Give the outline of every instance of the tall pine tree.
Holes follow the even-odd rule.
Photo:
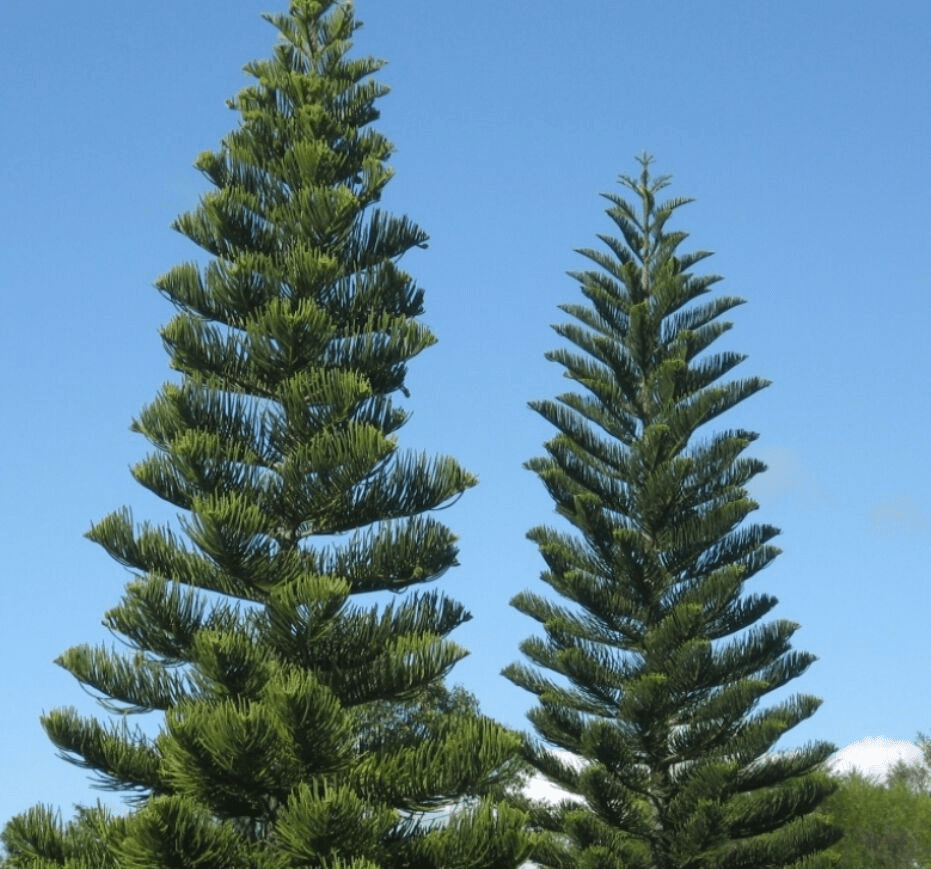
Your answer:
[[[102,786],[134,797],[134,810],[124,819],[90,808],[64,826],[48,809],[34,809],[8,823],[4,836],[10,865],[157,867],[509,867],[523,858],[522,814],[491,797],[512,766],[518,739],[470,708],[432,717],[423,738],[402,743],[374,733],[371,709],[385,703],[426,704],[464,651],[447,636],[470,617],[462,606],[436,591],[413,591],[456,564],[455,536],[429,513],[453,501],[476,481],[452,459],[400,451],[396,437],[408,414],[395,401],[405,390],[407,363],[436,340],[421,321],[423,293],[397,263],[400,256],[427,241],[420,227],[375,207],[389,178],[390,143],[370,126],[385,88],[371,79],[381,62],[348,56],[356,22],[350,2],[293,0],[288,14],[267,17],[281,35],[272,58],[245,67],[255,81],[230,104],[242,116],[238,128],[196,162],[213,188],[174,226],[210,256],[207,264],[181,263],[156,283],[178,311],[161,333],[178,379],[166,385],[133,425],[156,449],[132,470],[139,483],[179,510],[177,526],[139,523],[124,509],[95,524],[88,536],[133,573],[122,600],[103,622],[131,651],[103,647],[72,647],[59,660],[113,715],[104,721],[63,708],[44,717],[44,727],[65,757],[93,771]],[[126,722],[147,712],[157,716],[158,727],[132,728]],[[404,593],[387,606],[365,601],[372,592]]]
[[[741,429],[707,432],[708,423],[767,385],[761,378],[725,379],[745,357],[734,352],[708,353],[709,346],[731,327],[721,316],[742,302],[737,297],[708,295],[719,277],[690,274],[707,252],[681,252],[686,233],[668,229],[668,221],[687,199],[656,200],[669,178],[652,176],[646,155],[638,178],[621,177],[633,200],[607,193],[609,215],[621,236],[599,235],[607,250],[580,250],[598,268],[573,274],[586,301],[561,307],[574,321],[554,328],[568,345],[547,355],[579,389],[531,406],[558,430],[541,457],[529,462],[555,502],[556,511],[574,530],[538,526],[530,532],[548,567],[541,577],[562,600],[526,591],[512,604],[541,624],[545,637],[529,639],[520,646],[530,663],[511,665],[505,672],[511,680],[539,697],[530,718],[544,744],[528,740],[528,750],[540,771],[584,802],[566,802],[539,822],[560,833],[537,862],[607,869],[694,869],[791,866],[811,855],[811,867],[836,834],[811,813],[833,787],[817,767],[834,749],[820,742],[788,753],[772,751],[781,736],[816,710],[819,700],[799,695],[759,711],[758,702],[804,672],[814,657],[791,649],[790,639],[798,626],[785,620],[761,621],[778,603],[773,596],[745,592],[745,585],[777,555],[774,527],[744,521],[756,507],[744,487],[765,466],[744,453],[757,435]]]

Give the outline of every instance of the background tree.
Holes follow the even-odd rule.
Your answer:
[[[569,803],[538,816],[540,825],[562,832],[537,862],[623,869],[789,866],[810,856],[806,866],[819,865],[817,854],[837,837],[821,816],[811,814],[834,785],[817,769],[834,748],[821,742],[781,754],[772,750],[782,735],[816,711],[818,699],[798,695],[758,712],[758,701],[806,671],[814,656],[791,650],[790,639],[798,626],[785,620],[760,622],[778,602],[771,595],[744,593],[745,584],[776,557],[773,526],[744,522],[756,506],[744,487],[765,465],[744,453],[757,435],[739,428],[707,433],[706,424],[767,385],[761,378],[722,380],[745,357],[732,351],[710,354],[708,347],[731,326],[720,317],[742,301],[732,296],[707,297],[717,276],[693,276],[689,270],[709,254],[679,251],[687,233],[667,229],[668,220],[688,199],[656,200],[669,178],[651,177],[646,156],[638,178],[621,177],[634,201],[609,193],[609,214],[621,237],[599,236],[608,250],[581,250],[598,268],[573,274],[587,302],[561,307],[575,321],[555,328],[570,345],[547,355],[580,390],[531,404],[557,431],[542,457],[529,462],[556,503],[556,511],[577,533],[541,526],[529,532],[547,563],[542,578],[564,602],[555,602],[530,590],[515,597],[513,605],[540,623],[546,636],[521,644],[530,664],[512,664],[505,675],[540,699],[530,718],[543,742],[583,759],[578,765],[534,742],[527,749],[536,767],[561,787],[584,798],[585,806]]]
[[[0,858],[0,866],[30,869],[63,866],[73,869],[120,869],[117,860],[118,845],[125,835],[125,821],[100,804],[94,807],[78,807],[75,816],[66,823],[62,823],[60,814],[45,806],[36,806],[9,822],[3,832],[3,842],[11,856],[7,859]]]
[[[921,757],[911,762],[900,758],[889,771],[886,778],[886,785],[902,783],[912,790],[931,796],[931,737],[919,731],[916,738],[915,742],[921,751]]]
[[[476,481],[452,459],[400,452],[396,437],[408,414],[393,399],[404,387],[408,361],[436,341],[420,321],[423,293],[397,263],[405,251],[425,245],[426,234],[413,223],[375,208],[389,178],[390,143],[370,126],[385,88],[371,79],[380,61],[347,56],[356,22],[350,2],[292,0],[289,14],[267,17],[281,35],[272,58],[245,67],[255,81],[231,103],[241,116],[239,126],[196,163],[214,188],[174,225],[211,257],[205,266],[183,262],[156,282],[178,311],[161,333],[179,381],[167,384],[133,424],[156,449],[132,470],[137,481],[180,511],[177,525],[137,524],[125,509],[96,523],[88,535],[134,574],[121,601],[103,622],[131,651],[79,645],[58,659],[116,717],[104,721],[63,708],[43,717],[48,735],[68,759],[93,771],[102,787],[133,796],[135,811],[117,822],[92,809],[64,827],[50,810],[36,809],[13,820],[3,834],[11,865],[84,865],[87,838],[120,867],[507,866],[521,862],[520,813],[483,795],[508,775],[517,739],[469,707],[435,717],[402,747],[369,738],[372,704],[424,703],[465,651],[447,637],[469,617],[462,606],[439,593],[407,591],[439,577],[457,561],[454,534],[428,514],[456,499]],[[403,591],[398,600],[381,607],[366,594]],[[129,727],[132,715],[154,714],[157,726]],[[438,824],[438,812],[457,808],[452,818]]]
[[[838,788],[824,803],[820,810],[843,832],[843,837],[831,850],[838,855],[838,865],[844,869],[929,869],[931,865],[931,794],[910,787],[906,780],[891,778],[885,782],[873,781],[855,772],[837,778]]]
[[[883,780],[866,777],[857,770],[835,777],[839,787],[818,809],[843,831],[843,837],[832,850],[838,857],[838,865],[847,869],[914,869],[931,869],[931,739],[919,732],[916,742],[923,754],[914,761],[898,760],[888,771]]]

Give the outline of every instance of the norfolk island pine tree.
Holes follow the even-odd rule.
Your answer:
[[[705,352],[731,325],[720,318],[743,300],[709,293],[718,276],[692,276],[690,269],[710,254],[679,251],[687,233],[667,229],[667,222],[688,199],[656,200],[670,179],[652,176],[646,154],[639,177],[619,179],[633,197],[605,194],[619,237],[599,235],[607,250],[581,250],[598,268],[574,273],[586,302],[561,306],[574,321],[554,328],[567,344],[547,356],[560,365],[577,390],[530,405],[558,430],[546,446],[546,455],[530,461],[571,531],[543,526],[530,530],[547,566],[541,578],[562,601],[526,590],[512,604],[542,625],[543,634],[520,645],[529,663],[512,664],[504,675],[539,698],[529,716],[539,739],[527,739],[528,758],[549,779],[584,800],[538,811],[537,824],[556,833],[533,859],[542,865],[642,869],[819,866],[830,862],[823,852],[839,835],[814,810],[834,787],[819,767],[834,749],[822,741],[782,754],[773,747],[788,730],[814,713],[820,701],[799,695],[759,711],[758,702],[804,672],[815,658],[789,645],[797,625],[784,620],[760,622],[778,602],[771,595],[745,592],[745,585],[777,555],[774,527],[744,521],[756,507],[744,487],[765,465],[744,453],[757,436],[740,428],[707,433],[707,424],[768,384],[757,377],[722,381],[745,357],[734,352]]]
[[[401,745],[373,726],[370,706],[428,701],[464,651],[447,636],[470,616],[462,606],[436,591],[414,591],[456,564],[455,536],[430,513],[460,497],[476,480],[452,459],[400,451],[396,435],[408,416],[393,398],[404,392],[407,362],[436,341],[419,317],[423,293],[397,263],[402,253],[425,245],[426,234],[412,222],[375,208],[389,178],[390,143],[370,126],[385,88],[372,79],[381,62],[348,56],[357,23],[350,2],[293,0],[288,14],[267,17],[280,33],[272,58],[245,67],[256,80],[230,103],[241,114],[238,127],[196,162],[214,188],[174,226],[210,256],[208,264],[181,263],[156,283],[178,310],[161,334],[179,381],[167,384],[133,424],[156,449],[132,469],[138,482],[178,509],[178,527],[135,522],[127,509],[95,523],[88,536],[133,573],[122,599],[103,622],[130,651],[79,645],[58,661],[98,698],[111,717],[101,720],[62,708],[43,717],[44,727],[64,757],[93,771],[101,785],[133,798],[125,818],[91,807],[64,825],[50,808],[37,807],[10,821],[2,834],[9,866],[230,867],[516,867],[525,855],[524,815],[494,795],[515,766],[519,738],[470,709],[431,718],[428,738]],[[126,724],[133,713],[158,719],[155,736]],[[368,593],[401,592],[390,605],[371,604]]]

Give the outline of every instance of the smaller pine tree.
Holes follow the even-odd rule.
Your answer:
[[[814,810],[833,787],[819,767],[834,747],[821,741],[783,754],[773,750],[779,738],[818,709],[818,699],[799,695],[759,711],[758,702],[803,673],[815,658],[789,645],[797,625],[785,620],[761,621],[778,603],[771,595],[745,592],[746,584],[775,558],[774,527],[744,521],[756,507],[745,486],[765,465],[744,454],[757,435],[739,428],[707,433],[707,424],[767,385],[761,378],[724,379],[745,357],[733,352],[706,352],[731,325],[720,318],[742,301],[732,296],[708,297],[717,276],[694,276],[689,270],[709,254],[679,250],[687,235],[666,225],[687,199],[656,200],[669,178],[650,176],[650,157],[643,156],[639,178],[621,177],[633,200],[606,193],[618,237],[600,235],[608,250],[581,250],[598,268],[573,274],[587,303],[561,307],[574,321],[555,328],[569,346],[549,354],[578,390],[530,405],[558,430],[541,457],[529,462],[574,533],[541,525],[530,532],[547,565],[542,577],[563,603],[526,590],[512,604],[541,624],[545,636],[521,644],[529,664],[513,664],[504,674],[539,698],[530,718],[544,744],[528,741],[529,758],[550,780],[584,800],[537,813],[540,825],[557,833],[534,858],[539,864],[614,869],[722,869],[820,865],[818,855],[837,835]]]

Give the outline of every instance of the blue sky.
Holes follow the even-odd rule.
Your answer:
[[[800,622],[795,644],[821,658],[791,689],[823,697],[822,710],[787,736],[783,747],[822,737],[843,746],[869,736],[908,739],[931,726],[928,625],[931,464],[928,459],[928,203],[931,199],[931,8],[921,2],[813,4],[799,0],[626,3],[615,0],[474,0],[468,4],[415,0],[358,0],[358,50],[388,59],[380,78],[392,87],[378,125],[398,146],[385,205],[418,221],[431,234],[431,246],[404,261],[428,293],[426,319],[441,339],[410,370],[412,418],[401,444],[456,455],[482,482],[443,516],[461,536],[461,566],[441,581],[476,617],[456,637],[473,653],[452,675],[480,696],[485,711],[518,728],[532,698],[498,676],[534,625],[507,606],[512,594],[536,584],[541,562],[525,531],[552,518],[552,506],[536,479],[521,467],[551,433],[525,404],[563,389],[559,369],[543,361],[561,303],[579,298],[567,271],[585,263],[573,250],[612,230],[598,192],[615,190],[617,175],[636,173],[635,154],[653,152],[657,171],[674,174],[671,194],[696,197],[675,225],[692,233],[688,244],[717,252],[705,265],[725,278],[720,290],[746,298],[724,347],[750,353],[740,373],[766,376],[774,384],[720,422],[760,431],[756,452],[771,468],[754,487],[761,519],[781,526],[783,554],[753,585],[781,599],[775,615]],[[0,232],[3,268],[0,367],[6,410],[0,445],[6,464],[0,530],[0,681],[5,699],[0,708],[0,821],[40,800],[62,807],[97,799],[85,773],[57,759],[37,720],[42,709],[91,701],[51,659],[73,643],[105,641],[99,619],[118,600],[127,574],[82,536],[92,521],[125,504],[141,519],[163,517],[165,508],[131,480],[127,467],[146,453],[146,442],[128,432],[128,423],[170,375],[156,330],[172,313],[150,282],[196,250],[167,226],[205,187],[191,162],[236,124],[224,101],[243,86],[242,64],[269,53],[275,33],[258,15],[277,8],[263,0],[165,0],[156,5],[91,0],[77,5],[12,1],[5,7],[0,100]]]

